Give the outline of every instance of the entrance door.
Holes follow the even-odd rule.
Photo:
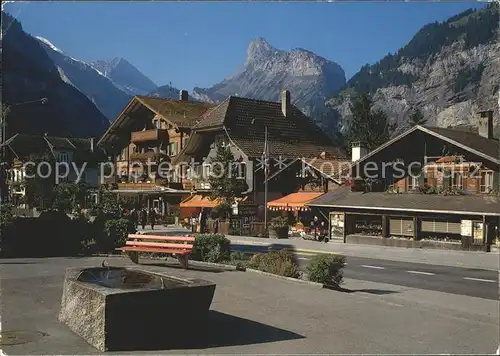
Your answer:
[[[344,213],[336,212],[332,212],[329,214],[330,222],[330,236],[332,240],[342,240],[343,242],[344,236]]]

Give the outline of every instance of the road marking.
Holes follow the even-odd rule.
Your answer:
[[[469,280],[476,281],[485,282],[494,283],[499,281],[494,280],[484,279],[476,278],[464,277],[464,279]]]
[[[385,269],[385,267],[376,266],[366,265],[361,265],[361,267],[376,269]]]
[[[406,272],[410,273],[415,274],[432,275],[436,275],[434,273],[419,271],[414,271],[410,270]]]
[[[309,260],[309,258],[302,257],[298,257],[298,260]]]

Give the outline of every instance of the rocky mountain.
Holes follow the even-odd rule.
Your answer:
[[[117,87],[105,74],[95,69],[90,65],[82,61],[73,58],[65,53],[45,38],[36,37],[46,51],[48,55],[56,66],[62,79],[67,83],[73,86],[88,97],[107,118],[111,121],[116,117],[129,101],[131,96]]]
[[[91,63],[92,66],[112,81],[119,88],[126,93],[132,96],[135,95],[145,95],[157,89],[157,85],[130,63],[126,60],[122,58],[114,58],[110,60],[101,60]]]
[[[418,108],[424,115],[428,124],[444,127],[456,126],[471,127],[476,126],[476,111],[481,110],[494,109],[495,125],[499,124],[498,103],[500,76],[500,47],[498,42],[499,20],[498,3],[491,3],[484,8],[477,10],[468,10],[441,23],[431,23],[421,28],[408,44],[395,53],[386,56],[375,64],[363,66],[346,84],[339,94],[326,102],[331,109],[337,129],[347,131],[349,124],[349,104],[352,96],[362,92],[370,93],[374,101],[374,106],[386,112],[391,120],[398,124],[398,132],[408,127],[407,119]]]
[[[7,118],[7,136],[20,132],[25,133],[76,136],[98,136],[108,127],[109,123],[107,119],[88,98],[72,85],[62,80],[58,69],[38,40],[23,31],[21,24],[10,15],[2,11],[2,36],[1,40],[2,56],[1,68],[2,80],[2,103],[11,108]],[[48,100],[39,100],[46,97]]]
[[[217,102],[223,100],[230,95],[235,95],[258,99],[279,101],[281,89],[287,88],[291,93],[291,102],[320,121],[325,111],[325,99],[335,94],[346,82],[344,70],[337,64],[304,49],[298,48],[291,51],[279,50],[273,47],[264,38],[258,38],[251,42],[248,48],[246,61],[242,71],[210,88],[205,89],[199,88],[194,88],[192,95],[195,99],[208,102]]]

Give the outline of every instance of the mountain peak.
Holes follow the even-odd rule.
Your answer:
[[[269,44],[263,37],[258,37],[250,42],[247,52],[247,61],[254,59],[266,58],[271,54],[277,51],[274,47]]]

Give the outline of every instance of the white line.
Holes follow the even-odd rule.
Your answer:
[[[434,273],[419,271],[412,271],[410,270],[406,272],[410,273],[415,274],[432,275],[436,275]]]
[[[385,267],[376,266],[366,265],[361,265],[361,267],[369,268],[378,269],[385,269]]]
[[[302,257],[298,257],[298,260],[309,260],[309,258]]]
[[[476,281],[487,282],[494,283],[499,281],[494,280],[484,279],[476,278],[464,277],[464,279],[469,280]]]

